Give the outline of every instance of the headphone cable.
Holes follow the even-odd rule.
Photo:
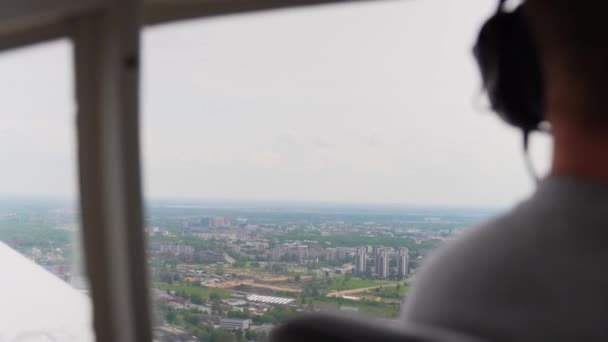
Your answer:
[[[527,170],[530,176],[536,185],[540,182],[540,178],[534,167],[530,154],[529,149],[529,140],[530,130],[524,128],[523,133],[523,152],[524,162]]]

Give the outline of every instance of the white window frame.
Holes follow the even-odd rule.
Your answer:
[[[74,44],[75,81],[77,112],[79,189],[84,251],[93,304],[94,329],[97,341],[152,341],[151,317],[143,225],[143,206],[141,184],[139,121],[139,69],[141,58],[139,49],[141,30],[146,25],[153,25],[180,20],[279,8],[346,2],[358,0],[61,0],[1,0],[0,5],[0,52],[49,40],[68,37]]]

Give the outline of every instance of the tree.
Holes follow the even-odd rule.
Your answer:
[[[195,327],[192,329],[193,335],[194,335],[201,341],[209,341],[210,339],[210,332],[207,330],[203,329],[199,327]]]
[[[269,321],[267,317],[263,315],[255,315],[252,319],[252,321],[256,324],[261,324],[268,323],[268,321]]]
[[[210,339],[209,337],[209,342],[237,342],[237,340],[236,336],[232,333],[219,329],[215,329],[211,334]]]
[[[200,322],[200,318],[201,318],[199,314],[188,312],[186,312],[185,315],[185,322],[191,325],[195,326],[199,324]]]
[[[249,316],[250,315],[246,312],[244,312],[233,310],[231,310],[227,312],[227,317],[230,318],[248,318]]]
[[[184,316],[179,314],[177,314],[176,317],[175,324],[178,325],[183,326],[185,322],[184,320]]]
[[[307,283],[304,288],[303,291],[303,296],[317,297],[319,294],[319,290],[316,285],[317,284],[311,283]]]
[[[161,282],[169,283],[169,284],[173,283],[173,276],[170,272],[166,271],[162,271],[164,272],[161,272],[160,277]]]
[[[249,330],[245,333],[245,336],[246,340],[251,341],[266,341],[268,337],[266,332],[262,331],[258,332]]]
[[[290,307],[281,306],[277,306],[269,310],[263,315],[264,317],[263,322],[268,323],[278,323],[282,322],[287,319],[294,317],[298,313],[294,308]],[[258,317],[260,316],[255,316]]]
[[[214,301],[212,305],[212,312],[218,315],[219,315],[223,314],[223,310],[222,310],[221,306],[218,301]]]
[[[301,278],[301,277],[298,273],[294,278],[295,282],[300,282]]]
[[[201,295],[197,293],[193,293],[192,295],[191,293],[190,299],[193,304],[201,305],[203,301],[203,299]]]
[[[174,310],[170,310],[165,313],[165,320],[170,324],[171,324],[175,323],[176,319],[176,313]]]
[[[285,268],[281,265],[276,263],[272,265],[271,270],[276,273],[282,272],[284,269]]]

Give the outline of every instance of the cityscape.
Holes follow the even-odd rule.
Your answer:
[[[351,315],[368,315],[383,320],[395,319],[419,267],[434,249],[492,214],[491,210],[293,203],[215,202],[151,201],[147,204],[145,233],[147,238],[150,282],[154,306],[154,332],[156,341],[265,341],[271,329],[282,321],[305,312],[336,311]],[[80,290],[87,291],[75,236],[79,226],[74,203],[66,201],[14,201],[2,201],[0,208],[0,240]]]

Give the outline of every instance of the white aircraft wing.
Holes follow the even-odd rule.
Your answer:
[[[76,289],[9,247],[5,244],[0,242],[0,306],[0,342],[94,342],[92,319],[91,300],[86,294]]]

